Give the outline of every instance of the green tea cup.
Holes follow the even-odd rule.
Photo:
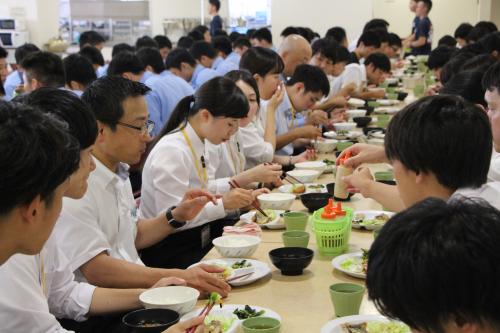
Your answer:
[[[415,97],[417,97],[418,98],[423,96],[425,91],[424,85],[416,85],[413,90]]]
[[[394,180],[394,173],[391,171],[383,171],[379,172],[375,172],[374,176],[376,181],[390,181]]]
[[[286,247],[302,247],[306,248],[308,245],[310,236],[308,232],[302,231],[287,231],[283,233],[282,234],[282,239],[285,246]]]
[[[380,114],[382,115],[377,115],[377,121],[376,123],[378,127],[383,127],[383,128],[387,127],[390,121],[390,115],[386,115]]]
[[[352,146],[354,143],[350,141],[339,141],[337,144],[337,149],[338,151],[342,151]]]
[[[276,333],[280,332],[281,324],[279,320],[273,318],[265,317],[255,317],[246,319],[242,323],[242,328],[244,333]]]
[[[359,313],[360,306],[364,295],[365,287],[361,285],[350,283],[340,283],[331,285],[329,289],[331,298],[335,312],[336,316],[339,317],[354,315],[360,314]]]
[[[391,100],[397,100],[398,98],[398,94],[394,93],[388,93],[387,96],[388,99]]]
[[[283,214],[285,224],[287,232],[288,231],[305,231],[309,217],[309,214],[304,212],[288,212]]]
[[[396,93],[396,88],[394,87],[390,87],[386,88],[387,95],[388,94],[392,94]]]
[[[375,101],[369,101],[368,103],[368,107],[372,107],[375,108],[380,107],[380,103],[379,103]]]

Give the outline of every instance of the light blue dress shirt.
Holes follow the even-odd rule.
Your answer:
[[[109,64],[105,64],[105,65],[98,68],[96,72],[97,77],[99,78],[103,77],[107,75],[107,71],[108,71]]]
[[[218,66],[222,63],[224,59],[222,57],[218,56],[214,61],[211,68],[215,70],[217,70]]]
[[[217,67],[216,72],[221,76],[223,76],[229,72],[234,70],[238,70],[239,68],[239,64],[236,64],[233,60],[229,59],[229,55],[227,58],[223,60],[221,64]]]
[[[278,107],[276,111],[276,136],[282,135],[290,131],[291,129],[304,126],[305,122],[305,118],[303,116],[300,112],[296,112],[294,121],[292,114],[292,105],[288,95],[285,90],[285,95],[282,103]],[[293,143],[291,143],[276,151],[276,155],[292,155],[294,150]]]
[[[193,73],[192,80],[191,78],[191,83],[192,87],[196,90],[202,85],[213,78],[220,76],[216,71],[210,68],[206,68],[200,64],[197,64]]]
[[[233,52],[229,54],[225,60],[235,63],[239,68],[239,62],[240,64],[241,57],[238,53],[234,52]]]
[[[23,84],[22,73],[21,74],[18,70],[14,71],[8,75],[4,84],[5,94],[4,100],[9,101],[13,98],[14,90],[15,92],[16,87]]]
[[[149,119],[153,121],[155,125],[152,135],[153,136],[157,135],[168,121],[173,110],[181,99],[194,93],[193,88],[185,81],[181,78],[174,75],[169,72],[161,75],[154,75],[147,79],[145,83],[152,90],[146,94],[146,100],[148,107],[149,115]]]

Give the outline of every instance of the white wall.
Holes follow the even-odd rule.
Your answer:
[[[500,0],[492,0],[491,9],[491,20],[494,22],[500,27]]]
[[[280,33],[286,27],[292,25],[309,27],[323,36],[330,27],[337,26],[341,26],[345,28],[349,39],[356,38],[360,33],[365,23],[372,18],[373,9],[371,0],[311,0],[307,1],[299,0],[273,0],[271,16],[272,23],[273,40],[277,46],[280,40]]]

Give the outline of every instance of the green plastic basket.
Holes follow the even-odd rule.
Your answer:
[[[326,221],[321,218],[324,208],[318,210],[313,213],[312,224],[313,230],[316,236],[316,241],[320,254],[324,256],[337,256],[347,251],[349,246],[349,241],[351,230],[351,223],[353,215],[353,210],[349,208],[344,208],[346,214],[344,217],[329,221]]]

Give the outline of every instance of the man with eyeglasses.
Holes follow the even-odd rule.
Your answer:
[[[128,174],[128,165],[136,164],[145,152],[147,143],[151,141],[150,134],[155,124],[148,120],[148,111],[144,95],[150,90],[145,85],[117,76],[107,76],[94,81],[82,95],[82,100],[90,106],[98,121],[98,135],[93,151],[96,168],[88,180],[88,191],[81,200],[65,199],[62,216],[54,232],[59,243],[70,260],[72,269],[79,281],[86,281],[96,286],[120,288],[142,288],[150,286],[160,278],[174,276],[186,280],[187,284],[202,291],[216,291],[226,296],[230,289],[229,285],[215,277],[212,273],[221,272],[218,268],[203,265],[186,270],[153,268],[145,267],[139,257],[138,250],[149,247],[162,240],[193,217],[197,206],[206,204],[211,195],[202,196],[191,206],[182,203],[201,194],[201,190],[188,192],[181,203],[174,207],[165,207],[166,212],[153,219],[146,220],[137,217],[137,207],[134,199]]]

